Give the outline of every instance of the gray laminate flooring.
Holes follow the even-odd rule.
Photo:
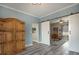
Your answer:
[[[34,46],[26,47],[26,49],[24,51],[16,55],[79,55],[79,53],[71,51],[70,52],[67,48],[67,41],[64,45],[60,46],[50,46],[43,44],[34,42],[33,45]]]

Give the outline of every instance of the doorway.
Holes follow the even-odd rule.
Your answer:
[[[69,23],[66,17],[62,17],[64,18],[61,18],[49,21],[43,22],[41,24],[41,42],[44,44],[54,46],[61,46],[69,40],[68,30],[69,26]]]
[[[69,23],[67,19],[66,21],[66,17],[62,17],[64,18],[61,18],[53,20],[50,21],[50,44],[53,46],[60,46],[67,42],[69,39],[68,31]]]
[[[39,41],[39,27],[38,23],[33,23],[32,26],[32,41],[33,43],[36,42],[38,43]]]

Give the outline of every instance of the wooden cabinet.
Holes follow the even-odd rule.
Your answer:
[[[24,50],[25,48],[25,39],[24,34],[25,36],[24,32],[25,34],[24,27],[24,22],[21,21],[15,18],[6,18],[4,19],[0,18],[0,54],[8,55],[11,54],[17,54],[19,52]]]
[[[0,44],[0,54],[2,55],[4,52],[3,48],[3,44]]]
[[[13,49],[15,49],[14,44],[14,42],[8,42],[3,44],[3,50],[4,48],[3,54],[7,55],[11,54],[15,54],[15,50]]]
[[[25,36],[24,37],[25,33],[26,32],[17,32],[16,34],[16,38],[17,42],[19,40],[24,40]]]
[[[25,49],[25,46],[23,45],[25,45],[24,42],[25,41],[16,41],[16,52],[20,52],[21,50]]]

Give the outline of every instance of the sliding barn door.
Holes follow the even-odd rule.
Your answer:
[[[41,36],[42,34],[41,38],[42,37],[41,43],[45,44],[50,45],[50,22],[49,21],[41,23]]]
[[[69,49],[76,52],[79,52],[79,14],[76,14],[68,17],[69,21]]]

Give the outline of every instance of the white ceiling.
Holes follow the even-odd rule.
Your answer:
[[[38,17],[43,17],[56,11],[65,7],[67,7],[73,4],[74,3],[43,3],[39,5],[34,5],[31,3],[2,3],[2,4],[15,9],[18,10],[22,11],[31,15]]]

